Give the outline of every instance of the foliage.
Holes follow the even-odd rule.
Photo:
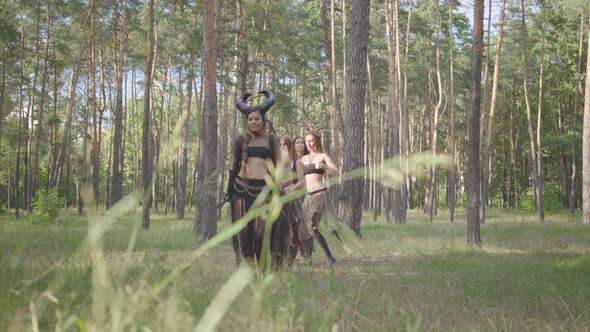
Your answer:
[[[117,262],[108,266],[110,275],[108,325],[98,326],[106,329],[120,322],[121,329],[192,331],[212,308],[211,303],[218,297],[222,310],[227,304],[222,301],[235,297],[238,292],[223,296],[224,291],[247,283],[218,324],[218,330],[237,330],[246,326],[254,330],[317,330],[346,329],[400,331],[413,326],[420,330],[583,330],[590,322],[587,309],[590,299],[586,276],[590,273],[589,228],[579,224],[577,217],[564,214],[548,214],[546,225],[537,224],[535,212],[488,210],[488,223],[481,226],[485,241],[478,251],[464,244],[465,210],[459,209],[455,224],[448,224],[444,209],[432,224],[418,211],[410,211],[407,225],[385,224],[383,217],[372,223],[368,214],[363,221],[362,255],[343,258],[330,269],[321,253],[314,253],[313,267],[298,259],[292,268],[266,276],[247,276],[240,282],[232,283],[232,276],[248,274],[235,266],[230,242],[226,240],[181,271],[168,288],[155,295],[154,287],[195,251],[191,222],[175,221],[173,216],[163,215],[154,218],[150,232],[138,232],[139,214],[125,213],[103,233],[104,263]],[[93,287],[93,266],[87,256],[79,255],[90,226],[79,216],[74,223],[65,227],[29,227],[4,216],[0,221],[0,307],[0,330],[29,330],[33,320],[41,330],[74,330],[77,326],[96,327],[97,321],[92,308],[92,300],[100,290]],[[230,223],[224,218],[220,232],[227,231]],[[334,245],[336,257],[344,257],[344,251]],[[216,316],[208,315],[208,322],[216,322]],[[30,307],[36,309],[36,316],[32,316]],[[465,308],[479,307],[475,312]],[[106,220],[99,217],[97,225]]]
[[[63,200],[59,198],[59,193],[57,189],[52,189],[47,192],[45,189],[39,189],[36,193],[32,203],[33,210],[27,217],[28,221],[33,224],[54,224],[59,222],[59,214],[63,207]]]

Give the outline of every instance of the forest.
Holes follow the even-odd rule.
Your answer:
[[[345,171],[366,167],[363,178],[343,183],[341,191],[364,192],[361,209],[404,224],[406,209],[422,209],[431,220],[440,208],[449,209],[452,223],[455,207],[466,207],[469,182],[468,149],[471,107],[473,24],[472,3],[453,1],[372,1],[361,10],[344,1],[227,1],[219,2],[167,1],[3,1],[1,11],[0,160],[0,200],[2,208],[18,217],[34,212],[36,202],[51,197],[84,213],[83,189],[90,186],[94,205],[107,209],[132,191],[144,191],[144,228],[149,228],[149,211],[173,213],[180,219],[197,206],[222,200],[229,148],[243,128],[232,102],[243,93],[268,88],[279,97],[270,118],[278,135],[299,135],[311,129],[320,132],[329,151]],[[479,99],[478,168],[478,223],[484,223],[486,208],[536,210],[542,223],[546,211],[582,209],[582,132],[588,86],[584,84],[587,62],[588,3],[583,1],[504,1],[486,2],[482,23],[483,37]],[[449,167],[429,167],[423,179],[405,175],[395,191],[376,180],[385,160],[421,154],[446,154],[451,160]],[[194,227],[206,238],[215,233],[215,226],[199,220],[216,220],[215,214],[201,217],[197,211]],[[204,174],[212,174],[216,181],[206,181]],[[365,33],[355,28],[354,24],[365,25]]]
[[[589,255],[590,193],[590,2],[586,0],[158,0],[0,0],[0,309],[0,330],[189,330],[234,330],[238,329],[294,331],[311,330],[587,330],[590,325]],[[342,221],[360,236],[361,250],[350,253],[336,247],[337,265],[326,266],[323,256],[285,268],[286,273],[235,265],[227,243],[239,230],[224,207],[231,149],[248,125],[234,104],[245,92],[254,93],[253,104],[263,103],[258,90],[271,90],[277,100],[267,116],[279,138],[319,134],[324,148],[342,173],[331,178],[329,194]],[[274,189],[270,208],[287,199]]]

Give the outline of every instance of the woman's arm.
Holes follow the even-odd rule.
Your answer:
[[[320,168],[323,168],[330,175],[334,176],[336,175],[340,175],[340,172],[338,168],[332,160],[329,155],[328,155],[324,153],[323,156],[322,162],[320,162]]]
[[[301,160],[297,160],[296,163],[297,181],[292,185],[290,187],[288,191],[293,191],[305,188],[306,187],[305,178],[303,171],[303,164]]]

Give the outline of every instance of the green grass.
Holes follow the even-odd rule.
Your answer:
[[[189,265],[159,294],[153,289],[177,267],[187,261],[198,247],[191,218],[178,221],[172,216],[154,216],[149,232],[139,231],[132,251],[127,250],[140,214],[127,214],[106,231],[101,245],[85,254],[81,245],[89,232],[86,219],[67,214],[67,223],[56,225],[32,225],[0,215],[0,331],[20,331],[37,330],[130,330],[148,328],[153,331],[192,331],[202,318],[212,300],[221,289],[239,294],[217,327],[219,331],[248,330],[259,331],[314,331],[479,330],[561,330],[588,331],[590,327],[590,293],[590,227],[581,224],[581,219],[567,214],[548,215],[545,224],[540,224],[534,213],[494,210],[488,211],[486,224],[480,226],[483,244],[479,249],[466,245],[465,211],[459,209],[455,223],[451,224],[444,209],[431,225],[419,211],[410,211],[406,225],[385,224],[382,217],[373,223],[368,213],[363,221],[362,252],[349,256],[330,238],[331,245],[338,263],[330,269],[320,248],[315,251],[312,268],[300,259],[290,268],[267,275],[258,274],[241,292],[230,279],[237,269],[229,240],[208,251]],[[106,283],[101,283],[99,276],[103,267],[107,277]],[[220,232],[227,228],[229,220],[220,221]]]

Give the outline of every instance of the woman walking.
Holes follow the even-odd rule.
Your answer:
[[[235,101],[235,106],[247,119],[246,133],[237,138],[231,151],[227,198],[230,202],[231,207],[232,223],[242,218],[251,207],[257,198],[266,186],[265,178],[270,172],[266,162],[270,160],[275,167],[280,161],[280,147],[276,137],[267,133],[265,113],[274,105],[275,98],[269,90],[261,90],[259,94],[264,95],[267,99],[259,105],[251,106],[246,103],[252,94],[246,92],[240,100]],[[261,256],[264,233],[265,221],[261,216],[258,216],[236,235],[232,240],[237,262],[243,257],[259,261]],[[287,256],[291,233],[290,225],[282,213],[272,226],[271,239],[272,267],[280,266],[283,258]]]

